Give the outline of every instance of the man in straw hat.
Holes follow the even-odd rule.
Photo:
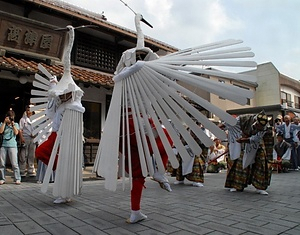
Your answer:
[[[257,114],[251,114],[241,115],[237,117],[237,122],[235,126],[231,126],[225,123],[220,127],[228,128],[228,137],[229,149],[228,168],[225,186],[226,188],[230,188],[230,192],[243,191],[250,183],[256,188],[256,192],[263,195],[267,195],[269,194],[265,191],[270,183],[271,174],[271,170],[268,166],[268,161],[265,148],[273,148],[272,144],[269,146],[265,145],[263,137],[269,129],[267,128],[268,124],[268,118],[264,111]]]

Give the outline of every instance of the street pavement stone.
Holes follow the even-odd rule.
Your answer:
[[[48,234],[67,235],[79,234],[90,235],[100,235],[104,234],[121,235],[137,234],[142,235],[157,235],[170,234],[175,235],[206,234],[213,235],[228,234],[232,235],[236,234],[251,235],[257,234],[270,235],[276,234],[285,235],[291,235],[300,234],[300,190],[299,186],[300,178],[300,171],[290,171],[289,173],[273,174],[268,196],[255,193],[255,188],[250,186],[242,192],[229,192],[224,186],[226,171],[216,174],[205,173],[204,187],[193,187],[189,181],[182,185],[173,185],[175,177],[167,176],[171,184],[173,191],[169,192],[161,189],[157,183],[147,177],[141,205],[143,211],[149,218],[137,224],[128,224],[124,222],[130,216],[130,185],[128,179],[125,180],[125,191],[122,190],[122,183],[119,179],[118,188],[114,193],[104,188],[104,179],[97,177],[91,171],[92,167],[87,167],[84,172],[84,181],[81,195],[73,198],[72,203],[53,205],[52,184],[50,184],[48,193],[44,194],[40,191],[41,185],[36,183],[35,178],[29,177],[23,178],[20,186],[14,184],[12,176],[8,173],[6,184],[0,186],[0,235],[10,235],[27,234],[44,235]]]

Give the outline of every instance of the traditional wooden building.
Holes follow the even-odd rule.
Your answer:
[[[21,118],[25,106],[29,103],[34,75],[37,71],[37,64],[42,63],[53,75],[62,76],[63,68],[61,64],[62,50],[65,38],[65,32],[54,30],[71,25],[75,27],[85,25],[92,25],[95,27],[77,29],[72,54],[72,75],[75,81],[84,90],[83,104],[86,109],[84,116],[85,137],[91,142],[97,144],[101,136],[101,132],[109,105],[112,91],[114,84],[112,79],[114,71],[123,51],[136,46],[136,36],[135,32],[112,23],[102,14],[97,14],[59,0],[0,0],[0,108],[0,119],[4,119],[5,112],[11,108],[16,112],[17,120]],[[176,48],[146,36],[145,44],[158,54],[163,55],[177,50]],[[101,8],[100,4],[97,8]]]

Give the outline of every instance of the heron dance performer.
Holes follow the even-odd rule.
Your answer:
[[[141,21],[152,27],[140,14],[134,12],[137,35],[137,46],[124,52],[116,69],[114,80],[115,84],[111,102],[94,164],[94,171],[105,178],[105,188],[115,192],[117,187],[118,169],[122,175],[122,187],[125,191],[125,172],[128,171],[131,193],[131,213],[127,223],[135,223],[148,218],[141,211],[140,207],[141,197],[145,179],[149,175],[164,188],[171,192],[165,175],[166,154],[173,168],[177,168],[179,164],[172,148],[176,148],[183,161],[189,161],[191,157],[182,140],[187,144],[196,157],[203,151],[186,127],[188,127],[205,146],[210,146],[214,143],[202,130],[197,122],[201,123],[220,139],[226,139],[226,134],[183,97],[188,97],[197,104],[213,113],[220,118],[227,121],[233,125],[237,122],[232,116],[177,83],[179,81],[201,88],[241,104],[246,104],[248,98],[253,98],[253,92],[248,90],[202,77],[194,74],[217,75],[215,71],[202,69],[195,65],[244,66],[255,67],[256,63],[252,61],[222,61],[222,59],[254,57],[254,54],[248,48],[224,49],[224,47],[231,46],[242,42],[238,40],[229,40],[188,49],[176,52],[159,58],[150,48],[145,47],[143,34],[140,26]],[[238,75],[234,73],[217,72],[221,76],[235,80],[256,80],[253,76]],[[136,176],[135,169],[137,164],[139,173],[139,184],[135,183]],[[121,159],[121,164],[119,168],[119,152],[126,156]],[[210,61],[216,57],[218,57],[218,61]],[[213,49],[213,53],[208,51]]]
[[[49,180],[52,173],[52,169],[56,169],[53,190],[53,195],[57,198],[53,203],[65,203],[70,201],[73,196],[80,194],[82,186],[82,160],[83,138],[83,114],[85,110],[81,103],[81,99],[83,92],[76,84],[72,78],[71,71],[70,55],[74,39],[74,28],[71,26],[67,26],[67,38],[63,56],[64,72],[62,77],[59,82],[46,70],[43,66],[39,65],[39,69],[50,79],[50,89],[46,94],[49,100],[46,107],[45,117],[37,120],[35,124],[39,127],[35,130],[41,137],[52,126],[52,132],[48,139],[39,146],[36,151],[37,158],[41,159],[48,164],[42,187],[42,192],[46,192],[48,189]],[[47,84],[46,79],[36,74],[36,79]],[[42,93],[33,90],[31,94],[38,95]],[[31,102],[38,101],[39,98],[33,98]],[[37,87],[44,87],[35,85]]]
[[[263,111],[255,115],[253,114],[241,115],[237,117],[237,124],[233,126],[224,123],[228,131],[229,154],[227,175],[225,185],[226,188],[230,188],[230,192],[243,191],[250,183],[256,188],[256,192],[263,195],[267,195],[269,194],[265,191],[270,184],[271,170],[268,164],[268,160],[266,152],[266,148],[273,148],[273,145],[267,146],[263,139],[268,130],[267,126],[268,122],[267,116]]]

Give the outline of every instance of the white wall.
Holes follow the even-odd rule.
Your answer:
[[[299,97],[300,97],[300,93],[294,90],[293,88],[282,85],[281,87],[281,91],[285,92],[289,94],[291,94],[292,107],[295,108],[295,98],[294,100],[295,96],[294,98],[295,95]]]
[[[101,126],[103,127],[105,122],[106,106],[106,95],[111,94],[112,94],[112,90],[108,90],[102,87],[98,88],[94,86],[89,86],[91,87],[86,88],[81,84],[80,83],[80,88],[84,91],[84,95],[82,99],[82,101],[86,101],[90,102],[101,103],[101,115],[102,113],[101,120]]]
[[[257,106],[262,106],[280,104],[280,92],[279,77],[279,73],[278,71],[272,63],[268,63],[264,64],[258,65],[257,70],[257,80],[258,86],[256,90],[255,97]]]

